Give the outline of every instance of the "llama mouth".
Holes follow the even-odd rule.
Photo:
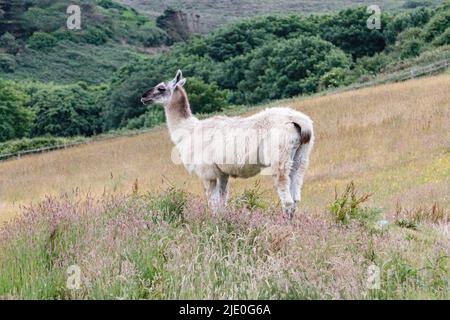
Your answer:
[[[144,105],[153,103],[153,99],[151,98],[141,98],[141,101]]]

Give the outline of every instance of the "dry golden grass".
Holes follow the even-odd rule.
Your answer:
[[[444,75],[315,98],[286,100],[282,102],[311,116],[315,123],[316,143],[305,182],[302,207],[310,212],[321,210],[333,199],[335,188],[341,189],[352,179],[361,191],[372,193],[372,205],[384,208],[386,212],[394,211],[397,203],[404,207],[431,206],[435,202],[448,210],[450,204],[450,76]],[[166,186],[168,182],[194,193],[203,193],[197,177],[189,176],[182,166],[172,164],[170,157],[172,146],[166,130],[157,131],[133,137],[126,137],[0,163],[0,221],[8,219],[20,211],[20,205],[41,200],[47,195],[55,195],[76,190],[82,193],[100,194],[104,192],[132,192],[137,178],[139,191],[154,191]],[[255,179],[260,179],[264,189],[273,191],[271,177],[260,176],[252,179],[232,181],[232,192],[237,193],[254,184]],[[269,195],[275,200],[275,192]]]

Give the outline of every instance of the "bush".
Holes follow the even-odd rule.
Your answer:
[[[358,195],[353,181],[347,185],[345,191],[341,195],[335,194],[335,200],[329,207],[329,209],[334,221],[341,224],[347,224],[354,220],[356,220],[366,225],[374,222],[375,220],[381,212],[380,210],[363,207],[360,206],[369,199],[370,195],[368,194]]]
[[[150,210],[152,210],[151,217],[153,223],[157,223],[163,221],[170,223],[174,223],[183,221],[183,217],[184,209],[188,201],[186,192],[180,189],[174,187],[170,187],[169,189],[157,196],[150,195]]]
[[[31,49],[38,50],[44,50],[50,48],[51,48],[56,45],[57,41],[56,37],[48,33],[44,32],[35,32],[28,40],[28,45]]]
[[[434,39],[432,43],[433,45],[438,46],[449,45],[450,43],[450,27],[448,27],[442,34]]]
[[[5,32],[0,38],[0,48],[3,48],[6,52],[14,55],[15,54],[19,51],[20,46],[13,35],[8,32]]]
[[[262,47],[254,50],[243,57],[239,57],[225,65],[228,70],[224,70],[223,77],[229,81],[234,76],[239,83],[235,84],[237,90],[232,93],[231,101],[238,104],[257,103],[271,99],[286,98],[305,93],[314,93],[319,89],[320,78],[332,69],[337,68],[347,69],[351,64],[351,59],[344,52],[328,42],[316,37],[301,37],[269,43]]]
[[[383,68],[391,62],[391,58],[387,55],[384,53],[379,53],[369,57],[363,57],[357,60],[356,66],[362,68],[364,73],[375,74],[379,73]]]
[[[89,136],[97,133],[101,131],[100,122],[100,108],[98,101],[102,88],[97,91],[95,87],[91,88],[81,83],[80,84],[64,86],[54,86],[50,85],[39,89],[33,94],[31,103],[36,111],[36,119],[33,125],[32,132],[32,136],[39,136],[48,134],[56,136]]]
[[[30,130],[33,119],[33,112],[25,107],[29,100],[29,96],[22,91],[16,83],[11,82],[0,79],[0,142],[12,139],[20,138],[26,135]]]
[[[17,153],[23,151],[25,151],[42,148],[58,146],[84,141],[84,138],[80,137],[73,138],[67,139],[68,138],[50,137],[38,137],[36,138],[23,138],[18,140],[14,140],[6,142],[0,143],[0,155]]]
[[[239,195],[232,199],[232,202],[237,209],[245,208],[249,210],[261,209],[265,209],[269,206],[265,199],[266,195],[266,191],[262,191],[261,188],[260,182],[259,180],[255,182],[254,187],[249,189],[245,189],[242,195]]]
[[[364,56],[371,56],[378,52],[383,51],[387,43],[386,38],[382,30],[368,30],[367,25],[367,20],[370,15],[367,11],[367,7],[363,6],[358,8],[342,10],[337,14],[324,17],[320,24],[318,33],[322,39],[329,41],[347,53],[351,54],[355,59]],[[388,23],[390,19],[387,15],[383,14],[381,18],[384,24]]]
[[[228,92],[226,91],[220,90],[216,83],[209,84],[205,83],[201,79],[194,77],[190,77],[186,84],[186,89],[189,94],[189,100],[194,113],[210,113],[215,112],[222,111],[227,104],[227,100]]]
[[[132,130],[134,129],[151,128],[163,123],[165,119],[163,108],[162,106],[152,106],[151,109],[146,112],[142,115],[138,117],[130,119],[127,124],[125,128]]]
[[[14,56],[13,55],[0,53],[0,70],[6,73],[11,73],[15,71],[17,64]]]
[[[108,41],[108,37],[104,31],[98,28],[94,27],[88,27],[86,31],[83,35],[83,38],[87,43],[95,45],[101,45],[107,42]]]
[[[325,89],[338,87],[346,85],[349,83],[347,75],[348,75],[348,70],[339,67],[337,68],[333,68],[322,76],[320,79],[320,87]]]
[[[429,9],[423,8],[418,9],[398,14],[393,18],[391,22],[388,22],[383,32],[385,34],[387,42],[390,44],[394,44],[396,40],[398,35],[405,30],[409,28],[421,28],[427,24],[433,15],[433,11]]]
[[[431,41],[437,37],[443,34],[449,26],[450,16],[450,4],[446,7],[442,7],[432,18],[426,26],[424,32],[426,41]]]

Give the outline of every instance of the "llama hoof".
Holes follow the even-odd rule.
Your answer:
[[[296,203],[292,203],[292,204],[286,206],[283,210],[284,214],[290,219],[292,219],[294,217],[296,210]]]

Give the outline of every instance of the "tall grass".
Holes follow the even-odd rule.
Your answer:
[[[313,217],[303,213],[292,220],[285,219],[277,209],[239,208],[232,204],[220,217],[211,217],[202,200],[177,189],[172,189],[159,194],[106,195],[97,198],[68,195],[57,198],[49,198],[34,206],[26,207],[24,214],[0,228],[0,296],[29,299],[283,299],[428,298],[450,299],[448,239],[436,237],[431,241],[414,240],[403,233],[411,231],[391,225],[385,233],[373,233],[366,225],[352,222],[345,226],[336,222],[327,215]],[[367,270],[370,265],[377,265],[381,271],[380,288],[375,290],[367,288]],[[68,268],[76,264],[81,269],[81,284],[78,290],[67,288]],[[417,237],[428,236],[426,232],[415,231]],[[417,259],[411,253],[419,254],[424,259]]]

